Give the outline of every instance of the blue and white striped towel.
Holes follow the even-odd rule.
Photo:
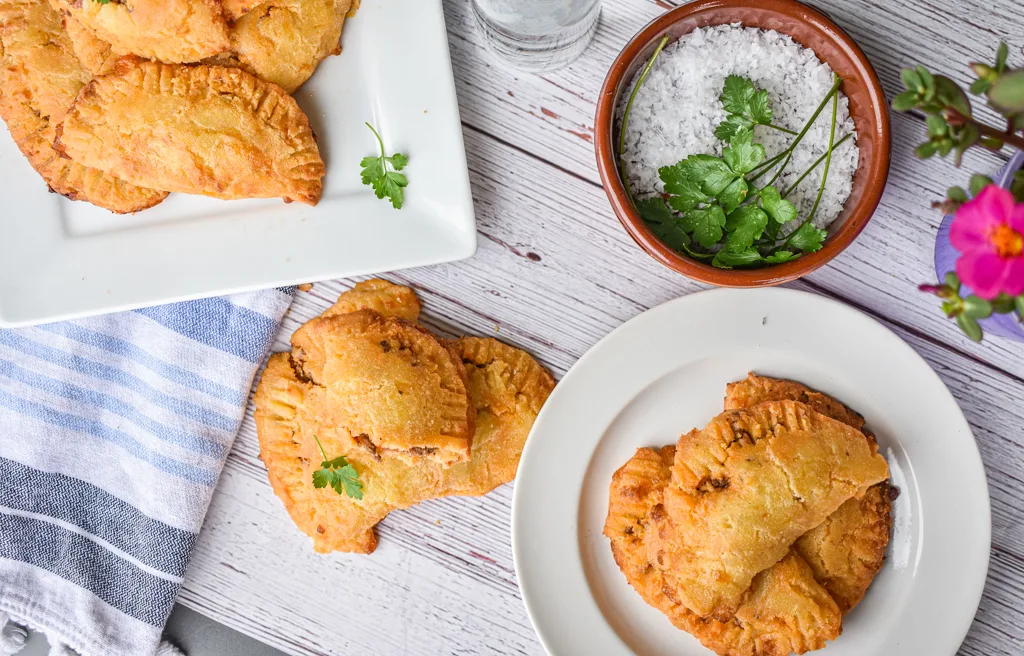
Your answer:
[[[146,656],[177,651],[159,644],[162,630],[171,610],[222,466],[239,427],[255,373],[264,360],[291,299],[290,290],[271,290],[200,300],[20,330],[0,330],[0,628],[0,655],[17,652],[23,639],[22,624],[46,633],[57,654],[69,647],[82,656]]]

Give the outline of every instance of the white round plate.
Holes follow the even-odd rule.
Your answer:
[[[712,653],[639,598],[614,563],[608,541],[602,534],[612,474],[640,447],[673,444],[681,433],[703,425],[721,411],[726,383],[744,378],[748,371],[796,380],[833,396],[863,414],[889,464],[893,482],[902,491],[894,505],[894,532],[883,568],[860,605],[844,618],[842,635],[820,652],[828,656],[955,655],[976,613],[987,573],[991,529],[988,490],[982,463],[969,426],[951,394],[921,357],[887,328],[853,308],[816,295],[786,289],[712,290],[678,299],[637,316],[601,340],[564,376],[540,414],[522,455],[513,497],[512,538],[516,573],[528,613],[544,647],[554,656],[619,654],[708,656]]]

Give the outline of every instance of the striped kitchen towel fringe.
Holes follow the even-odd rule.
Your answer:
[[[177,652],[160,641],[220,472],[243,416],[253,379],[264,360],[291,300],[291,290],[270,290],[188,302],[18,330],[0,331],[0,655],[16,653],[24,642],[22,624],[47,634],[55,654],[76,653],[82,656],[150,656]]]

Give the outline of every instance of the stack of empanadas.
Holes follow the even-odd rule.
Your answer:
[[[359,5],[356,0],[0,0],[0,112],[16,143],[53,192],[122,213],[153,207],[173,191],[225,199],[274,197],[315,205],[320,198],[325,168],[307,118],[290,95],[306,81],[325,57],[337,53],[344,20]]]
[[[420,304],[413,290],[377,279],[357,284],[319,317],[310,320],[292,336],[292,352],[272,355],[257,390],[255,414],[261,452],[272,486],[299,528],[312,538],[316,551],[372,552],[377,544],[373,528],[392,510],[406,508],[425,499],[454,495],[481,495],[514,478],[522,449],[538,412],[555,385],[549,373],[526,353],[489,338],[440,339],[418,324]],[[362,486],[361,499],[313,484],[313,475],[327,454],[328,459],[344,456],[355,469]]]
[[[779,656],[819,649],[842,632],[842,616],[859,602],[881,567],[891,528],[891,505],[895,490],[888,485],[889,471],[861,417],[837,401],[794,382],[749,375],[747,380],[728,385],[724,412],[702,429],[683,435],[675,446],[640,449],[613,477],[604,534],[610,539],[614,557],[627,579],[644,600],[721,656]]]

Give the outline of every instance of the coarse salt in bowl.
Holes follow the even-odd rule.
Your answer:
[[[888,175],[890,147],[888,114],[885,98],[870,62],[849,36],[821,13],[793,0],[772,0],[753,3],[733,0],[705,0],[673,9],[646,26],[630,41],[613,63],[599,98],[595,125],[598,168],[615,213],[636,242],[655,259],[689,277],[720,286],[751,287],[777,284],[806,275],[835,257],[861,232],[877,206]],[[796,103],[789,91],[816,94],[832,69],[843,78],[835,140],[852,131],[857,136],[833,151],[833,166],[814,223],[828,226],[829,236],[822,249],[785,263],[758,269],[720,269],[687,257],[666,246],[649,230],[629,200],[620,175],[617,149],[621,111],[639,73],[665,35],[672,43],[658,76],[657,63],[637,95],[646,94],[645,103],[634,103],[626,143],[626,171],[637,197],[661,191],[657,168],[698,152],[720,154],[720,145],[710,132],[725,115],[716,99],[726,74],[743,75],[770,92],[778,121],[797,131],[825,94]],[[832,108],[828,105],[811,128],[817,133],[798,164],[789,168],[783,178],[795,176],[826,147]],[[798,187],[793,198],[802,218],[815,200],[821,166]],[[771,155],[789,136],[758,127],[757,138]],[[690,88],[695,100],[679,107],[665,107],[665,103],[679,104],[680,90],[672,88],[673,79]],[[708,45],[714,47],[715,66],[687,62],[687,55],[707,54]]]

